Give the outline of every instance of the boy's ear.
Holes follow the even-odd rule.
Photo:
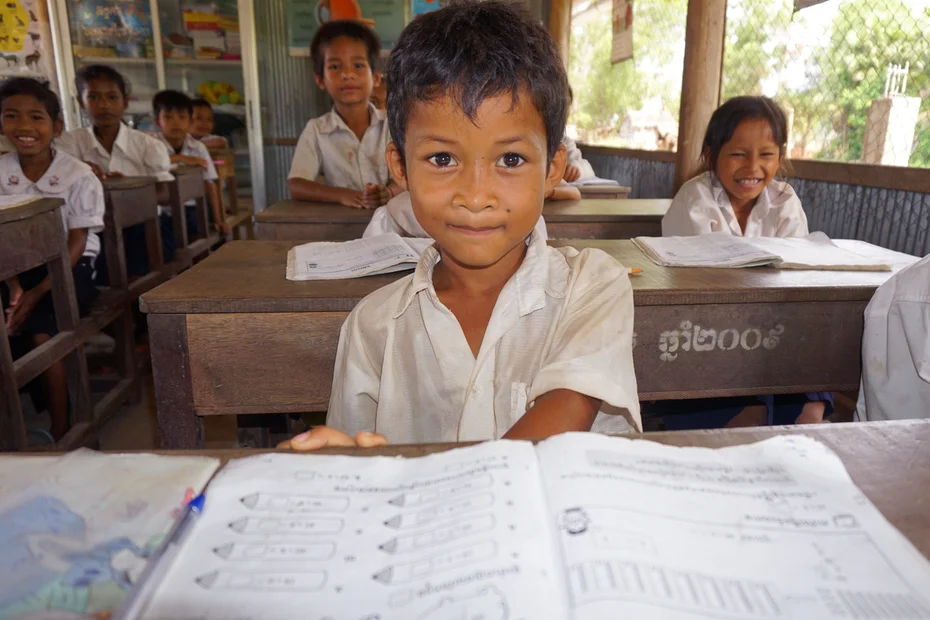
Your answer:
[[[403,190],[407,191],[408,187],[405,166],[400,151],[392,141],[387,145],[386,152],[386,160],[391,175],[394,180]]]
[[[56,138],[60,137],[64,129],[64,124],[63,119],[59,118],[53,122],[53,137]]]
[[[383,77],[382,73],[379,71],[375,71],[373,74],[373,88],[377,88],[381,86],[381,84]]]
[[[325,91],[326,89],[323,80],[320,75],[318,75],[315,71],[314,73],[314,78],[317,85],[320,89]]]
[[[545,187],[545,194],[548,195],[562,179],[567,165],[567,151],[564,145],[560,144],[553,158],[550,163],[547,175]]]

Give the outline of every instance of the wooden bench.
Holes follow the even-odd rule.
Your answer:
[[[76,331],[80,322],[65,232],[60,211],[63,201],[59,199],[41,199],[22,205],[0,209],[0,282],[43,264],[48,266],[52,297],[59,334],[13,362],[4,315],[0,321],[0,450],[20,450],[27,447],[26,429],[18,390],[60,360],[64,360],[67,375],[72,428],[59,444],[73,445],[72,440],[81,434],[93,421],[87,365],[83,350],[83,338]]]
[[[210,212],[203,177],[203,170],[199,167],[179,166],[173,172],[176,181],[169,184],[169,199],[172,212],[172,222],[178,256],[184,264],[189,265],[196,259],[209,253],[212,247],[219,242],[220,236],[210,226]],[[196,239],[191,238],[187,229],[186,210],[185,204],[194,200],[199,233]]]
[[[294,282],[285,279],[285,260],[292,242],[234,241],[190,270],[142,296],[141,307],[148,315],[160,435],[163,447],[188,448],[203,445],[201,415],[326,411],[328,405],[339,330],[349,311],[367,294],[405,275],[393,274],[351,280]],[[651,400],[858,389],[860,373],[860,348],[864,309],[876,289],[893,274],[888,272],[842,272],[753,269],[678,269],[655,266],[629,240],[553,241],[550,245],[600,248],[627,266],[645,270],[632,279],[636,317],[633,353],[640,399]],[[917,259],[855,241],[838,241],[843,247],[893,261],[897,270]]]
[[[586,185],[576,186],[584,199],[625,199],[629,198],[632,191],[631,187],[625,186],[604,184],[606,185]]]
[[[241,229],[245,229],[245,239],[254,239],[253,212],[251,208],[240,208],[238,194],[235,165],[235,151],[231,148],[214,148],[209,150],[210,154],[214,161],[219,178],[218,182],[220,196],[223,203],[223,212],[225,216],[225,222],[231,227],[233,239],[238,240],[242,239]]]
[[[543,212],[549,237],[553,239],[626,239],[638,236],[661,236],[661,221],[672,201],[667,199],[585,199],[576,201],[550,201],[545,204]],[[373,211],[332,204],[284,200],[255,215],[257,237],[262,240],[337,241],[360,238],[371,219]]]

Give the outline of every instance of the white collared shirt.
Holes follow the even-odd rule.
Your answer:
[[[744,234],[741,228],[726,191],[714,173],[705,172],[684,184],[674,198],[670,207],[662,221],[662,236],[692,236],[716,232],[727,232],[735,236],[758,237],[801,237],[809,234],[807,219],[799,199],[788,182],[772,181],[763,190],[749,216]]]
[[[365,238],[381,234],[395,233],[403,237],[428,238],[429,234],[423,229],[416,218],[413,210],[409,192],[403,191],[383,206],[376,209],[362,236]],[[546,225],[542,214],[535,227],[535,231],[544,240],[548,240]]]
[[[352,311],[341,329],[327,424],[345,432],[374,431],[384,434],[392,444],[499,439],[518,421],[538,397],[557,389],[569,389],[604,401],[593,430],[619,432],[642,427],[632,357],[633,307],[632,289],[627,274],[614,259],[597,249],[549,248],[544,240],[532,233],[523,263],[503,288],[493,310],[477,358],[472,353],[457,318],[440,302],[432,282],[432,271],[441,257],[435,245],[424,251],[414,273],[369,295]]]
[[[301,178],[316,182],[322,174],[324,184],[331,186],[347,188],[362,191],[368,183],[386,185],[391,181],[386,161],[386,146],[391,141],[385,113],[369,103],[370,124],[360,140],[348,127],[335,109],[308,122],[298,141],[288,178]]]
[[[153,134],[155,138],[165,146],[168,150],[170,161],[170,155],[177,154],[204,159],[207,163],[207,167],[203,172],[203,177],[205,181],[216,181],[219,177],[212,158],[206,145],[189,134],[186,135],[179,154],[168,141],[162,133]]]
[[[171,165],[168,152],[163,143],[154,137],[145,133],[131,128],[121,123],[113,148],[112,153],[108,153],[95,136],[92,127],[76,129],[65,133],[55,140],[55,146],[82,161],[93,163],[106,172],[117,172],[127,176],[145,176],[154,177],[161,182],[172,182],[174,178],[170,172]]]
[[[83,255],[93,259],[99,254],[100,246],[99,232],[103,230],[105,208],[103,187],[89,166],[61,151],[56,151],[50,167],[35,184],[25,176],[20,165],[18,153],[14,152],[0,156],[0,189],[3,195],[29,195],[64,199],[61,211],[65,230],[89,229]]]
[[[588,161],[584,159],[580,150],[573,139],[565,135],[561,142],[566,147],[567,155],[567,163],[574,166],[579,170],[580,174],[577,180],[583,180],[596,177],[591,165]]]
[[[862,421],[925,418],[930,417],[930,255],[902,270],[878,288],[866,309],[862,347],[862,373],[856,419]]]

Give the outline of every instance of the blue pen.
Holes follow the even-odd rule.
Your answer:
[[[185,508],[184,513],[166,537],[162,544],[149,560],[147,565],[133,589],[123,602],[118,613],[113,617],[117,620],[134,620],[141,617],[147,608],[155,592],[171,565],[189,531],[196,520],[202,513],[206,497],[202,493],[189,502]]]

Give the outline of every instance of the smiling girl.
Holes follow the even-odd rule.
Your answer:
[[[702,151],[702,160],[707,171],[684,184],[677,194],[662,222],[662,236],[690,236],[723,231],[738,236],[798,237],[809,234],[807,219],[797,195],[788,183],[774,180],[786,154],[788,129],[785,114],[774,101],[765,97],[737,97],[729,100],[714,112],[707,128]]]
[[[78,308],[82,316],[86,314],[97,295],[93,280],[94,264],[101,246],[98,233],[103,230],[105,209],[102,185],[89,166],[52,146],[53,137],[62,129],[60,102],[44,84],[29,78],[12,78],[0,85],[0,117],[3,133],[16,150],[0,157],[0,196],[37,196],[63,199],[62,215]],[[3,288],[4,319],[10,335],[22,337],[27,347],[38,346],[50,340],[58,332],[50,290],[47,268],[43,265],[8,279]],[[51,418],[51,433],[57,441],[69,429],[67,383],[63,362],[56,362],[44,374],[48,408]]]

